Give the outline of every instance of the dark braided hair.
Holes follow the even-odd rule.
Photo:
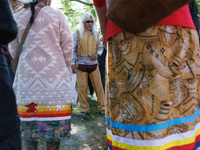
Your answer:
[[[34,20],[35,8],[35,7],[38,2],[36,1],[37,2],[32,2],[30,8],[31,8],[32,16],[30,18],[30,23],[32,24]]]

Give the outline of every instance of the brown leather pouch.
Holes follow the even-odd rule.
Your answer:
[[[108,18],[118,26],[123,29],[131,33],[138,33],[142,32],[146,30],[150,27],[157,24],[158,23],[170,15],[177,10],[191,1],[192,0],[107,0],[107,14]]]

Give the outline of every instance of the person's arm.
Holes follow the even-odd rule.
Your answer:
[[[102,41],[105,48],[106,46],[106,39],[107,23],[106,11],[107,11],[106,5],[106,1],[104,0],[93,0],[93,4],[94,4],[97,15],[99,19],[100,25],[101,30],[103,38],[102,37]]]
[[[97,60],[99,56],[101,56],[103,52],[104,48],[103,44],[102,46],[102,42],[99,38],[99,42],[98,49],[97,53],[92,56],[91,55],[91,60]]]
[[[77,43],[77,31],[73,33],[73,48],[72,61],[71,66],[73,74],[74,72],[75,74],[77,70],[76,63],[76,59],[77,55],[76,57]]]
[[[9,49],[8,47],[9,51],[9,52],[13,59],[16,55],[16,51],[19,44],[19,42],[18,37],[16,38],[12,41],[9,43]]]
[[[102,55],[104,48],[102,44],[102,41],[99,41],[99,48],[97,52],[97,55],[100,56]]]
[[[61,18],[60,25],[60,46],[63,52],[65,60],[67,67],[67,68],[71,68],[72,55],[73,49],[73,42],[71,33],[67,20],[64,15],[60,11],[60,20]],[[71,69],[69,69],[70,75],[72,74]]]

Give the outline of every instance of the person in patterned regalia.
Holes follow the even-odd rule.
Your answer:
[[[104,45],[106,48],[106,39],[108,46],[107,64],[106,83],[106,98],[106,122],[107,138],[110,150],[195,150],[200,149],[200,87],[200,56],[198,35],[190,14],[188,4],[182,7],[156,25],[151,27],[143,33],[136,34],[132,34],[121,29],[108,19],[106,17],[106,0],[93,0],[100,22],[101,30],[104,37]]]
[[[101,55],[103,52],[103,47],[102,43],[99,39],[99,35],[95,28],[95,20],[93,16],[90,12],[86,12],[83,16],[81,20],[79,29],[78,30],[74,32],[73,37],[74,45],[74,49],[72,61],[72,67],[73,73],[77,73],[78,98],[78,100],[80,103],[80,114],[83,115],[87,115],[89,111],[89,107],[87,95],[88,81],[88,76],[89,76],[97,96],[97,99],[98,109],[102,115],[105,115],[105,102],[104,93],[102,85],[100,73],[98,63],[98,55]]]
[[[50,7],[51,0],[47,0],[31,1],[27,0],[31,3],[26,4],[25,7],[14,15],[16,21],[18,25],[18,35],[16,39],[10,43],[9,48],[12,57],[15,57],[17,48],[27,25],[30,19],[32,21],[34,14],[38,7],[43,6],[33,23],[29,31],[24,44],[23,49],[20,55],[19,62],[16,73],[13,86],[15,91],[19,113],[21,121],[21,136],[24,141],[26,150],[36,150],[38,145],[38,141],[42,142],[46,142],[47,150],[59,150],[60,142],[67,139],[70,135],[71,125],[70,121],[71,117],[71,103],[73,103],[73,99],[70,87],[71,77],[72,73],[71,68],[71,63],[73,48],[73,44],[72,37],[66,18],[63,13]]]

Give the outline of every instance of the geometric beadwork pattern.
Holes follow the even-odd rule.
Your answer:
[[[72,96],[70,88],[71,76],[71,58],[73,49],[73,45],[71,33],[67,22],[65,17],[63,13],[50,7],[47,6],[42,8],[29,31],[23,47],[22,53],[21,53],[17,70],[13,87],[15,91],[18,104],[22,105],[26,105],[32,102],[36,103],[40,105],[50,105],[61,104],[65,105],[73,102]],[[15,19],[18,25],[19,32],[17,38],[13,41],[9,45],[11,55],[15,58],[16,52],[17,46],[18,46],[31,15],[31,11],[29,7],[29,9],[24,9],[15,14]]]

